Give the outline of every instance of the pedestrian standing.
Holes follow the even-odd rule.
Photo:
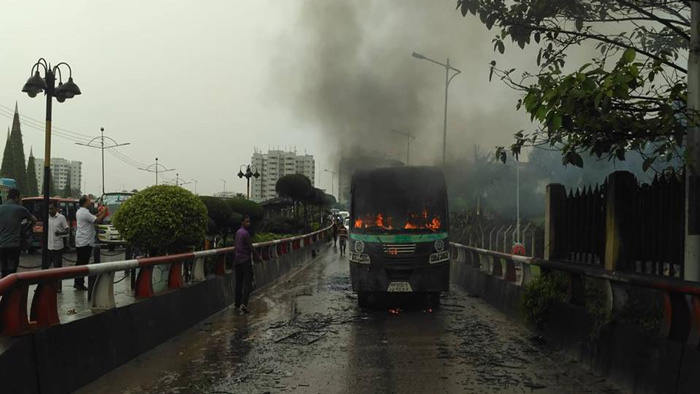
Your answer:
[[[76,230],[76,239],[75,241],[77,253],[77,261],[76,265],[88,265],[95,243],[96,232],[95,227],[95,223],[101,223],[107,213],[107,209],[100,210],[97,215],[93,215],[88,209],[93,203],[89,196],[83,195],[79,200],[79,208],[76,214],[77,227]],[[84,277],[75,278],[74,287],[77,290],[87,290],[84,284]]]
[[[26,220],[31,222],[32,226],[38,221],[24,206],[20,205],[21,199],[19,190],[13,188],[8,191],[8,200],[2,205],[0,205],[0,261],[2,278],[16,272],[19,264],[21,235],[22,222]]]
[[[345,254],[346,248],[346,243],[348,236],[348,231],[344,224],[341,222],[339,225],[338,231],[338,235],[340,247],[340,254],[341,256]]]
[[[334,243],[334,247],[337,246],[338,228],[338,221],[335,217],[333,218],[332,231]]]
[[[66,220],[65,216],[58,212],[57,202],[50,202],[49,209],[48,240],[48,249],[49,259],[46,263],[42,261],[42,269],[49,269],[52,264],[54,268],[58,268],[62,267],[62,263],[64,244],[64,236],[69,234],[70,230]],[[57,292],[62,292],[62,284],[60,280],[58,280],[57,287]]]
[[[249,313],[247,305],[252,287],[252,279],[253,275],[252,266],[252,254],[261,262],[262,259],[257,251],[253,247],[249,231],[251,224],[249,215],[244,215],[242,219],[241,226],[235,235],[235,259],[234,263],[235,281],[235,308],[239,310],[243,313]]]

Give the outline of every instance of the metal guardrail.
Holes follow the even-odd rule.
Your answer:
[[[569,302],[581,304],[584,298],[584,278],[591,278],[603,281],[606,287],[606,305],[609,312],[618,312],[627,304],[629,297],[627,288],[631,286],[659,291],[663,298],[663,316],[660,335],[697,347],[700,343],[700,283],[662,277],[657,277],[627,272],[613,272],[598,267],[565,261],[550,261],[542,259],[496,252],[451,242],[452,261],[471,265],[490,275],[518,286],[524,286],[540,275],[542,271],[557,271],[566,273],[570,276]]]
[[[183,262],[192,262],[192,282],[206,281],[205,264],[208,259],[214,259],[214,273],[218,276],[226,275],[226,260],[233,257],[234,247],[221,248],[164,256],[142,258],[120,261],[15,273],[0,279],[0,334],[9,336],[18,335],[34,329],[43,329],[60,323],[58,312],[57,284],[59,280],[90,276],[97,276],[92,291],[91,308],[95,312],[117,307],[114,298],[114,272],[139,268],[136,283],[135,298],[148,298],[154,295],[152,278],[153,266],[170,264],[167,289],[174,290],[184,287],[183,274]],[[325,238],[330,228],[329,227],[307,234],[279,240],[253,244],[254,249],[258,250],[264,261],[271,260],[311,245]],[[29,317],[27,313],[28,291],[30,285],[37,285],[32,301]]]

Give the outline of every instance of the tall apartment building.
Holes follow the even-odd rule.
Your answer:
[[[82,177],[82,163],[79,161],[71,161],[61,158],[51,158],[51,176],[57,191],[64,190],[70,171],[71,189],[81,189]],[[43,159],[39,158],[35,158],[35,167],[37,178],[37,183],[40,194],[43,189]]]
[[[303,174],[311,180],[312,185],[315,185],[315,162],[313,156],[308,154],[298,155],[294,152],[290,152],[279,150],[270,150],[266,153],[256,151],[252,156],[251,163],[257,170],[260,174],[259,178],[251,178],[251,200],[260,202],[277,197],[275,186],[278,179],[283,176],[296,173]]]

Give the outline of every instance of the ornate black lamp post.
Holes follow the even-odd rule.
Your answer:
[[[81,94],[79,87],[73,82],[71,68],[66,62],[61,62],[53,67],[44,59],[40,58],[31,69],[30,77],[25,84],[22,91],[28,94],[32,98],[36,97],[39,93],[44,92],[46,99],[46,122],[44,163],[43,186],[43,209],[42,218],[44,229],[42,236],[43,247],[42,250],[42,260],[43,266],[48,266],[48,212],[51,177],[50,165],[51,155],[51,131],[52,109],[52,98],[55,98],[60,103]],[[69,74],[67,82],[63,84],[62,79],[61,66],[65,66],[68,70]],[[58,86],[56,86],[56,75],[58,75]],[[44,76],[43,78],[40,72],[43,68]]]
[[[240,166],[239,170],[238,177],[241,178],[245,177],[247,180],[247,199],[250,199],[250,178],[255,176],[256,180],[260,175],[255,166],[253,166],[254,172],[251,169],[251,165],[246,165],[244,164]],[[247,167],[246,168],[245,174],[242,170],[243,167]]]

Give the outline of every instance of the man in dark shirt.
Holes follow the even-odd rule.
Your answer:
[[[262,260],[258,252],[253,247],[249,231],[251,223],[249,215],[243,216],[240,229],[235,233],[235,259],[234,263],[235,279],[235,308],[240,310],[243,313],[249,313],[247,305],[252,285],[252,276],[253,276],[251,255],[254,255],[258,260]]]
[[[347,229],[341,221],[339,224],[338,233],[338,235],[340,247],[340,254],[341,256],[345,254],[346,248],[346,243],[348,236],[348,231]]]
[[[37,220],[26,208],[20,205],[21,200],[19,191],[16,189],[10,189],[8,193],[8,200],[2,205],[0,205],[0,259],[2,278],[16,272],[19,261],[20,251],[21,231],[22,221],[27,220],[31,222],[33,227]]]

